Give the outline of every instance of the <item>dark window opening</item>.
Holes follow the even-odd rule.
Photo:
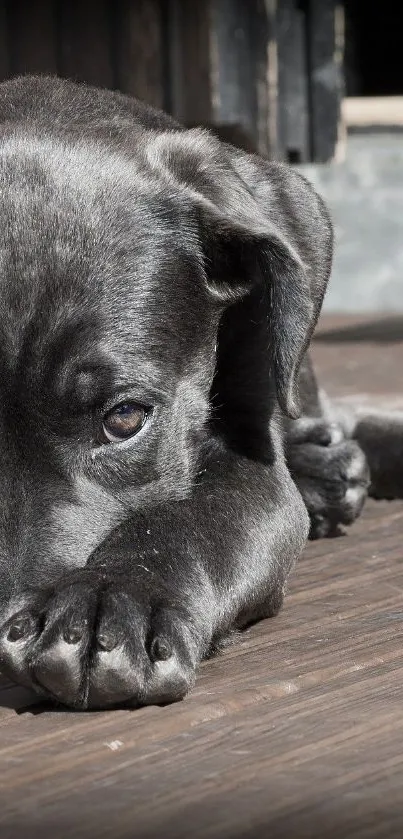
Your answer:
[[[301,159],[301,151],[298,149],[293,149],[289,148],[291,149],[287,149],[287,159],[288,163],[293,164],[299,164],[302,162]]]
[[[403,94],[402,28],[403,22],[403,5],[395,0],[382,0],[382,3],[369,2],[369,0],[346,0],[345,7],[346,32],[345,49],[345,75],[346,95],[363,97],[368,96],[398,96]]]

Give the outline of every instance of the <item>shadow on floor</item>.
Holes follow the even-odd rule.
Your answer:
[[[343,343],[346,342],[364,342],[391,343],[403,341],[403,315],[380,318],[372,321],[353,323],[343,326],[327,329],[318,332],[314,337],[315,342]]]
[[[0,708],[6,708],[14,711],[18,714],[28,713],[35,714],[41,713],[46,710],[55,710],[56,706],[49,702],[43,700],[32,691],[22,686],[15,685],[0,675]]]
[[[55,836],[75,836],[87,839],[98,839],[102,827],[102,836],[106,839],[120,837],[124,839],[176,839],[191,836],[193,832],[197,837],[208,836],[226,839],[289,839],[341,839],[351,839],[358,836],[362,839],[384,839],[388,836],[397,837],[403,829],[403,805],[396,804],[391,809],[381,805],[376,806],[364,793],[357,801],[349,801],[347,795],[337,797],[329,806],[317,804],[297,812],[290,805],[290,814],[279,820],[270,820],[270,798],[268,802],[268,817],[265,823],[237,830],[231,829],[226,823],[226,808],[217,812],[218,824],[222,821],[222,828],[209,824],[205,834],[201,831],[196,810],[194,818],[187,812],[185,822],[177,821],[171,828],[164,823],[161,827],[144,827],[137,825],[135,806],[131,806],[133,817],[132,830],[127,826],[120,833],[115,813],[109,831],[104,821],[100,822],[95,811],[90,821],[83,822],[79,815],[47,816],[36,815],[35,823],[20,817],[2,824],[2,835],[8,839],[19,839],[27,834],[32,839],[51,839]],[[341,812],[335,811],[338,803]]]

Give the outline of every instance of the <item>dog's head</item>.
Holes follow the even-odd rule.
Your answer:
[[[204,131],[146,131],[133,121],[133,147],[127,155],[107,139],[63,139],[49,131],[30,131],[23,125],[4,130],[0,150],[0,448],[1,468],[0,555],[19,563],[29,551],[82,564],[109,531],[134,509],[165,500],[182,498],[190,492],[209,415],[209,394],[215,366],[215,343],[220,318],[225,308],[249,293],[256,282],[263,282],[269,293],[270,353],[279,402],[290,415],[297,414],[294,380],[318,315],[329,270],[330,228],[321,203],[301,178],[280,167],[272,167],[229,149]]]

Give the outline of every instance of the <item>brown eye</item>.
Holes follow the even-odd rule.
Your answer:
[[[147,412],[145,408],[136,403],[128,402],[120,405],[112,409],[103,417],[102,428],[101,442],[105,443],[109,442],[112,443],[124,441],[135,435],[143,426],[147,416]]]

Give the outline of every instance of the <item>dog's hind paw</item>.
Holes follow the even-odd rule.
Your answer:
[[[196,667],[202,655],[201,639],[188,613],[178,603],[174,591],[168,591],[166,585],[154,579],[151,586],[138,579],[131,584],[126,576],[109,578],[101,569],[88,572],[83,569],[67,577],[51,591],[27,595],[18,612],[8,618],[0,633],[0,663],[3,672],[16,682],[32,687],[42,694],[68,706],[81,709],[110,707],[120,705],[164,704],[182,699],[193,685]]]
[[[310,538],[315,539],[339,534],[341,525],[349,525],[359,516],[367,496],[370,482],[369,470],[364,453],[355,441],[343,439],[342,431],[335,424],[326,428],[326,422],[312,420],[307,427],[308,436],[304,439],[302,432],[289,439],[287,455],[290,470],[303,498],[310,515],[311,523]]]

